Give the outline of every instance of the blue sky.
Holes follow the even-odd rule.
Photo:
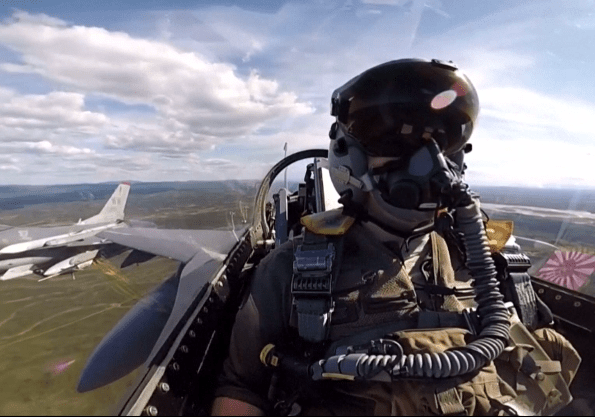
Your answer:
[[[258,179],[283,155],[283,143],[288,142],[289,151],[328,147],[329,101],[333,90],[367,68],[389,60],[408,57],[451,59],[470,77],[478,90],[482,109],[472,140],[474,151],[467,157],[470,185],[514,185],[544,187],[595,187],[595,143],[591,121],[595,116],[595,84],[591,78],[595,62],[595,1],[558,2],[554,0],[481,2],[465,0],[398,0],[222,1],[64,2],[0,0],[0,173],[4,184],[41,184],[129,180]]]

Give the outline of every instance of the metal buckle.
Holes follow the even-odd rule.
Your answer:
[[[528,271],[531,266],[531,261],[529,257],[524,253],[516,253],[512,254],[504,253],[499,253],[506,262],[506,268],[509,273],[512,272],[519,273]]]
[[[312,250],[303,250],[303,245],[299,245],[296,250],[294,256],[293,270],[294,274],[292,281],[292,293],[299,295],[309,295],[326,294],[330,295],[332,290],[332,268],[336,253],[334,245],[330,242],[326,249]]]
[[[303,250],[303,245],[299,245],[294,255],[293,272],[297,274],[307,272],[313,272],[317,271],[326,273],[330,273],[332,270],[332,264],[335,257],[335,249],[333,244],[329,242],[327,249],[319,250]]]

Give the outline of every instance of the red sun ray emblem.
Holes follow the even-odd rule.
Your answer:
[[[554,253],[537,273],[537,277],[565,287],[575,291],[577,290],[587,282],[588,278],[595,270],[595,256],[578,252],[569,252],[555,251]]]

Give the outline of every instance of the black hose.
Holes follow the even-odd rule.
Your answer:
[[[479,337],[463,348],[459,348],[440,353],[430,355],[414,354],[406,355],[397,366],[393,367],[393,376],[419,376],[440,378],[457,376],[476,371],[498,357],[505,348],[509,335],[509,313],[503,301],[504,297],[500,292],[496,269],[491,255],[478,201],[470,198],[470,204],[456,209],[456,219],[459,231],[462,232],[468,268],[474,281],[475,297],[480,324]]]

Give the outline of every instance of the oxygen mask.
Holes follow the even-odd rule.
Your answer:
[[[384,158],[369,158],[370,170],[369,174],[377,184],[377,188],[383,200],[394,207],[402,209],[424,211],[434,211],[439,208],[451,206],[453,202],[453,191],[462,184],[462,168],[443,155],[437,142],[433,138],[425,139],[424,145],[406,156],[391,159],[380,165],[379,164]]]

